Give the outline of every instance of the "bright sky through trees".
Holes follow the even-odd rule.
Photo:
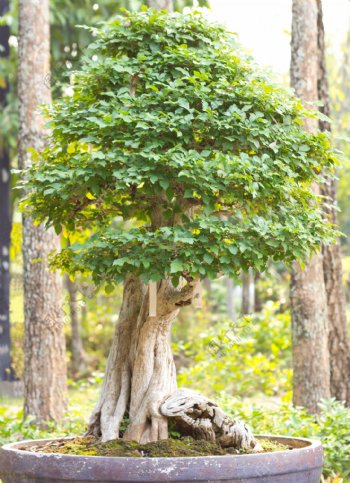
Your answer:
[[[289,70],[290,56],[291,5],[293,0],[211,0],[212,11],[216,19],[226,24],[229,29],[238,33],[241,43],[248,48],[260,64],[271,66],[275,72],[284,73]],[[350,0],[323,0],[324,18],[328,44],[338,50],[339,44],[343,41],[350,24]]]

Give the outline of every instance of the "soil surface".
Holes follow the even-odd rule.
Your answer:
[[[77,437],[70,439],[65,439],[57,440],[44,444],[23,447],[19,449],[35,452],[46,453],[53,453],[88,456],[129,457],[186,457],[237,454],[246,454],[248,451],[241,451],[234,448],[227,448],[223,449],[218,443],[202,440],[195,440],[190,437],[186,437],[179,439],[169,439],[151,443],[141,444],[134,442],[128,442],[120,439],[103,443],[99,440],[91,436],[87,437]],[[259,440],[264,452],[281,451],[291,449],[290,447],[271,441],[267,439]]]

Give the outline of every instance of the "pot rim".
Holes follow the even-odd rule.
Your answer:
[[[289,449],[264,452],[218,455],[163,457],[165,456],[149,457],[113,456],[82,455],[55,453],[35,452],[18,448],[21,445],[31,443],[47,443],[49,442],[74,439],[78,435],[53,438],[47,438],[31,440],[30,439],[6,444],[0,447],[0,450],[9,451],[17,453],[36,456],[40,457],[45,456],[58,456],[66,458],[87,458],[90,460],[102,459],[103,458],[110,460],[133,460],[162,460],[166,461],[185,460],[189,460],[193,459],[197,460],[210,458],[238,458],[267,457],[272,454],[279,453],[287,453],[299,451],[312,450],[322,447],[322,444],[320,440],[313,438],[305,438],[282,435],[262,434],[253,435],[258,439],[282,440],[277,442],[288,444],[288,441],[298,441],[308,443],[307,445],[300,447]]]

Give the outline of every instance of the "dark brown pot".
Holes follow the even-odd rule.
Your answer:
[[[271,440],[283,443],[295,449],[268,453],[202,457],[154,458],[104,457],[35,453],[24,450],[34,443],[39,444],[50,440],[29,441],[5,445],[0,451],[0,473],[3,483],[47,483],[76,482],[82,483],[91,482],[107,483],[118,482],[217,482],[223,481],[241,483],[249,482],[272,483],[319,483],[323,464],[323,450],[320,442],[306,439],[268,436]]]

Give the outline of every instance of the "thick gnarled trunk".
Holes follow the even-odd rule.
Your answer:
[[[130,398],[131,380],[131,373],[130,352],[132,337],[135,330],[145,290],[141,282],[135,277],[129,277],[124,284],[123,300],[107,363],[105,376],[99,400],[93,412],[89,422],[88,433],[97,436],[101,436],[103,440],[108,441],[119,437],[120,424],[126,412]]]
[[[130,277],[125,281],[123,300],[119,318],[108,361],[105,379],[100,399],[90,420],[88,432],[102,437],[105,441],[118,438],[120,424],[127,411],[129,418],[129,425],[124,438],[141,442],[154,441],[167,437],[167,420],[158,411],[163,399],[171,395],[176,389],[176,373],[170,345],[170,333],[171,325],[178,312],[176,295],[181,293],[173,289],[169,281],[164,280],[158,284],[157,297],[157,317],[149,317],[149,291],[136,277]]]
[[[171,326],[181,306],[188,305],[198,295],[199,285],[194,281],[190,281],[181,289],[175,289],[169,280],[163,280],[157,284],[157,316],[149,316],[149,288],[143,285],[138,278],[131,276],[125,281],[122,306],[107,365],[105,378],[100,398],[91,417],[87,433],[100,437],[105,441],[116,439],[120,436],[120,426],[124,416],[128,415],[128,426],[123,436],[126,440],[144,443],[168,438],[168,419],[173,418],[181,434],[188,434],[198,439],[217,439],[222,446],[234,446],[239,448],[260,450],[249,428],[241,422],[232,420],[225,415],[215,403],[198,394],[188,390],[177,390],[175,366],[171,350],[170,339]]]
[[[168,300],[170,282],[164,280],[159,284],[157,296],[157,317],[150,317],[148,313],[149,303],[147,291],[144,297],[139,315],[131,349],[132,375],[129,416],[130,424],[123,438],[142,442],[155,441],[168,438],[168,430],[167,419],[160,413],[159,409],[163,400],[171,395],[176,389],[176,372],[170,342],[171,325],[180,310]]]

